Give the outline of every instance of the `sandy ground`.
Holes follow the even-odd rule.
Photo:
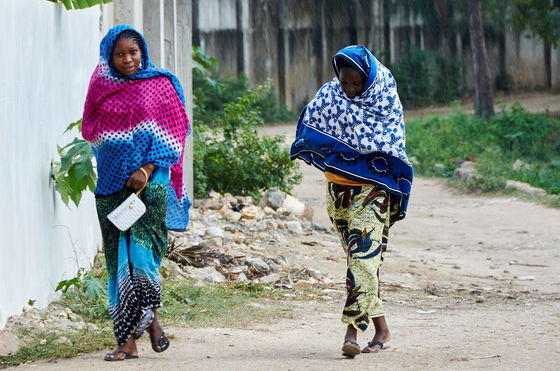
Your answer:
[[[306,302],[285,298],[293,303],[293,311],[285,318],[271,319],[269,323],[253,323],[243,328],[205,328],[195,329],[171,328],[166,331],[174,336],[171,348],[161,355],[152,352],[145,341],[140,344],[140,359],[110,364],[101,360],[105,350],[54,362],[38,362],[17,367],[22,370],[90,370],[101,368],[111,370],[246,370],[250,369],[307,370],[371,369],[458,370],[487,369],[524,370],[559,370],[560,364],[560,211],[513,198],[466,195],[447,188],[439,180],[416,178],[408,216],[391,230],[388,252],[381,272],[382,290],[387,319],[392,333],[391,348],[376,354],[363,354],[350,360],[339,355],[345,328],[339,321],[343,298],[344,259],[335,235],[316,234],[295,238],[293,246],[283,253],[294,260],[319,269],[335,280],[334,288],[309,298]],[[325,184],[322,174],[303,163],[304,182],[296,190],[296,195],[315,207],[315,223],[327,226],[328,220],[323,206]],[[275,127],[269,131],[292,135],[293,125]],[[363,346],[373,334],[369,331],[358,339]],[[257,305],[275,306],[275,302],[266,301]]]

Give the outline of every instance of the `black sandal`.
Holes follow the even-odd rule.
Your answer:
[[[357,342],[349,340],[346,340],[343,345],[342,350],[342,355],[346,357],[353,358],[357,355],[360,354],[360,348]]]
[[[116,350],[114,351],[106,354],[104,358],[105,361],[120,361],[128,359],[137,359],[140,357],[136,355],[132,355],[125,351],[121,350]],[[126,355],[125,356],[124,358],[116,358],[116,355],[121,353]]]
[[[152,340],[152,348],[155,352],[159,353],[163,352],[169,348],[170,344],[170,340],[166,337],[164,332],[162,331],[161,335],[160,336],[156,341]]]
[[[384,343],[383,343],[379,341],[370,341],[369,343],[368,341],[368,346],[362,350],[362,353],[374,353],[376,352],[371,352],[368,350],[367,349],[372,347],[376,345],[380,346],[380,350],[387,349],[388,347],[389,346],[385,346]]]

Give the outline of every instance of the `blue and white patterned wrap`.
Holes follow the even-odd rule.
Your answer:
[[[358,182],[379,185],[395,196],[399,202],[401,211],[399,219],[404,218],[413,181],[413,170],[407,158],[405,144],[405,130],[403,118],[403,109],[397,91],[397,84],[391,72],[382,64],[364,46],[350,46],[339,51],[335,56],[333,63],[337,74],[336,60],[340,58],[348,61],[367,76],[364,90],[361,95],[351,98],[344,93],[337,78],[323,85],[315,96],[302,111],[297,124],[296,138],[291,148],[291,160],[298,158],[322,170],[337,174]]]

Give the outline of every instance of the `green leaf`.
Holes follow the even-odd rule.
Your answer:
[[[74,128],[77,128],[79,132],[81,132],[82,126],[82,119],[77,120],[79,121],[74,122],[69,125],[68,126],[64,132],[65,133],[70,131]]]
[[[62,3],[65,7],[67,10],[78,9],[83,9],[95,6],[97,5],[110,3],[113,1],[111,0],[46,0],[55,3]]]
[[[62,291],[62,293],[66,293],[68,289],[72,287],[72,286],[78,289],[81,287],[80,277],[77,276],[69,280],[63,280],[59,282],[55,290],[56,291]]]
[[[72,4],[70,0],[60,0],[61,3],[63,3],[66,9],[67,10],[71,10],[72,8]]]
[[[55,183],[55,189],[60,195],[63,202],[68,206],[71,199],[77,207],[81,200],[83,192],[87,190],[93,191],[95,187],[96,176],[93,164],[94,155],[90,144],[82,139],[74,138],[71,143],[63,147],[57,147],[60,158],[60,162],[53,161],[53,172]],[[78,123],[74,123],[69,126],[76,126]]]
[[[93,166],[91,162],[84,162],[78,163],[75,165],[76,177],[80,179],[86,178],[93,170]]]
[[[94,299],[100,297],[104,295],[106,291],[106,287],[103,281],[95,277],[88,275],[84,280],[83,285],[85,293],[89,298]]]

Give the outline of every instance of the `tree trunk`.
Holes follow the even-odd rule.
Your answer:
[[[552,90],[552,66],[551,49],[551,44],[545,41],[543,42],[544,46],[544,50],[545,72],[545,85],[548,90]]]
[[[481,12],[481,7],[480,0],[468,0],[468,11],[469,31],[473,70],[473,79],[475,90],[475,108],[476,114],[482,117],[488,118],[494,115],[494,108],[492,86],[485,43]]]

